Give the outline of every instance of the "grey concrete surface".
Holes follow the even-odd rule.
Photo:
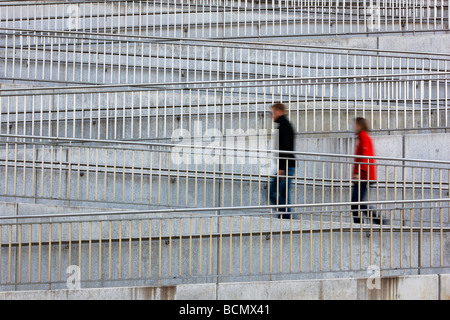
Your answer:
[[[77,289],[73,290],[63,289],[59,290],[4,292],[0,292],[0,300],[26,300],[30,299],[43,300],[186,300],[319,300],[446,300],[450,299],[448,295],[449,288],[448,273],[438,275],[425,275],[390,277],[380,277],[378,286],[368,287],[368,278],[352,278],[317,280],[272,281],[208,284],[199,284],[151,287],[98,288],[92,289]]]

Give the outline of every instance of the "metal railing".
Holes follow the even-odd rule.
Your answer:
[[[211,145],[195,138],[193,146],[185,143],[173,144],[156,144],[147,142],[90,140],[76,139],[3,136],[0,145],[0,195],[6,199],[44,199],[48,201],[70,201],[71,205],[93,203],[142,208],[157,207],[212,207],[269,205],[271,192],[279,193],[278,186],[282,177],[276,169],[281,161],[288,161],[272,154],[266,135],[235,137]],[[375,157],[377,166],[370,164],[368,170],[376,170],[377,178],[369,189],[368,199],[388,201],[428,199],[442,199],[448,197],[450,177],[450,162],[442,161],[381,157]],[[287,177],[292,181],[291,204],[327,204],[352,201],[352,182],[369,183],[366,181],[354,180],[352,174],[356,156],[320,153],[292,152],[296,157],[294,174]],[[275,179],[278,190],[272,190],[271,179]]]
[[[412,0],[402,1],[398,0],[332,1],[223,1],[215,0],[192,1],[188,0],[152,1],[137,1],[73,1],[69,3],[56,1],[41,3],[27,2],[0,4],[0,27],[29,28],[55,30],[80,30],[88,32],[127,33],[173,37],[224,38],[256,38],[331,35],[386,34],[393,33],[449,31],[449,3],[445,0],[437,1]]]
[[[281,101],[288,105],[288,115],[298,133],[350,132],[353,118],[360,116],[368,118],[372,129],[377,131],[449,129],[448,100],[448,71],[412,74],[357,76],[279,78],[265,79],[184,82],[117,85],[35,88],[29,89],[0,89],[0,134],[7,134],[114,140],[147,139],[170,139],[177,130],[187,130],[192,136],[195,122],[202,122],[205,129],[215,129],[225,134],[227,130],[273,129],[274,125],[268,115],[269,105]]]
[[[65,84],[104,84],[115,83],[123,84],[192,81],[295,77],[323,77],[359,75],[400,74],[412,74],[428,72],[448,72],[450,59],[448,54],[438,54],[322,47],[294,45],[254,44],[244,45],[239,42],[218,42],[177,40],[170,41],[156,38],[82,33],[23,29],[19,30],[3,29],[0,34],[3,38],[1,49],[4,49],[4,59],[0,59],[0,70],[3,80],[46,82]]]
[[[198,283],[222,281],[237,281],[315,278],[332,273],[334,277],[359,274],[367,276],[368,270],[379,269],[382,276],[408,273],[449,271],[450,263],[447,247],[449,243],[449,220],[445,220],[449,213],[449,199],[430,200],[395,202],[396,207],[387,209],[387,203],[373,202],[382,218],[381,226],[370,219],[360,224],[354,224],[349,207],[351,203],[336,203],[329,205],[290,205],[301,216],[298,220],[277,218],[272,212],[274,206],[249,207],[205,208],[200,212],[187,209],[171,210],[85,213],[80,214],[7,216],[0,217],[0,289],[5,290],[56,289],[79,283],[81,287],[148,285],[163,285],[179,283]],[[430,219],[423,219],[426,213]]]

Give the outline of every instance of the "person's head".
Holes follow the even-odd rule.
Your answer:
[[[275,103],[275,104],[271,106],[271,109],[272,117],[274,121],[277,121],[278,118],[286,113],[286,107],[284,104],[280,103]]]
[[[364,131],[369,132],[370,130],[366,119],[361,117],[357,117],[355,120],[355,132],[358,133],[362,131]]]

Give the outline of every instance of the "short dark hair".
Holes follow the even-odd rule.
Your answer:
[[[361,131],[364,131],[369,132],[370,130],[368,123],[366,119],[361,117],[358,117],[355,119],[355,123],[359,125],[361,127]]]
[[[276,103],[272,105],[271,108],[277,110],[279,110],[285,113],[287,109],[285,105],[282,103]]]

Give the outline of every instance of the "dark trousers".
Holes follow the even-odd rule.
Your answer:
[[[275,177],[271,178],[270,185],[270,203],[273,205],[280,205],[291,204],[291,191],[293,182],[295,175],[295,167],[288,167],[287,176],[283,176]],[[278,208],[278,212],[291,212],[291,208]],[[292,216],[289,214],[283,214],[283,219],[288,219]]]
[[[380,224],[380,220],[377,215],[377,212],[372,208],[364,204],[360,204],[356,205],[352,205],[351,208],[353,214],[353,218],[355,223],[362,223],[362,217],[364,216],[368,217],[373,218],[373,223]],[[362,181],[353,183],[352,190],[352,195],[351,202],[367,202],[367,197],[368,189],[371,185],[366,181]]]

